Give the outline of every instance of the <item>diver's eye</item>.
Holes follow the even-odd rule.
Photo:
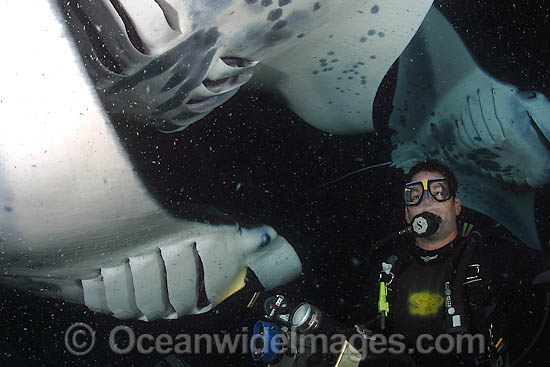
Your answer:
[[[430,187],[432,195],[442,196],[443,194],[443,189],[442,185],[433,185]]]
[[[263,248],[267,246],[271,241],[271,236],[269,234],[265,233],[264,233],[261,238],[261,242],[260,243],[259,248]]]
[[[422,195],[423,194],[417,191],[411,193],[411,200],[414,202],[419,201]]]

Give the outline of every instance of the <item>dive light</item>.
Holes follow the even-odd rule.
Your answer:
[[[253,334],[250,344],[253,360],[266,363],[270,366],[289,367],[312,365],[320,367],[357,367],[362,358],[361,353],[351,344],[347,340],[352,335],[358,332],[349,330],[308,302],[303,302],[296,304],[288,301],[281,295],[268,297],[264,303],[265,317],[274,322],[257,321],[254,327]],[[325,335],[328,341],[335,334],[343,335],[346,339],[340,349],[321,352],[318,338],[313,335]]]

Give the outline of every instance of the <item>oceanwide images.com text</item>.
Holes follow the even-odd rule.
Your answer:
[[[269,339],[263,334],[249,335],[248,328],[243,328],[241,333],[197,334],[136,334],[132,328],[120,324],[111,330],[108,337],[109,347],[113,353],[121,355],[133,353],[146,354],[156,353],[163,354],[246,354],[270,351],[277,353],[303,353],[306,349],[308,353],[339,354],[347,340],[360,352],[363,360],[369,355],[386,353],[397,354],[427,354],[431,353],[446,354],[479,354],[485,352],[485,338],[480,334],[465,334],[457,335],[443,334],[436,337],[429,334],[423,334],[418,337],[414,346],[406,345],[403,334],[393,334],[389,336],[375,334],[366,338],[356,333],[348,338],[341,334],[328,335],[320,334],[301,334],[292,329],[286,333],[280,333]],[[75,356],[83,356],[89,354],[96,346],[96,331],[86,323],[74,323],[66,331],[64,337],[66,349]]]

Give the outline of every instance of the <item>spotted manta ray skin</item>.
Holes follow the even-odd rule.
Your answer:
[[[400,59],[397,84],[393,102],[395,107],[390,119],[390,127],[396,131],[391,142],[397,146],[392,153],[392,159],[395,165],[407,172],[415,163],[427,158],[438,159],[454,169],[461,186],[459,191],[463,204],[491,217],[509,229],[530,247],[541,248],[534,217],[534,189],[550,182],[550,103],[547,97],[535,91],[527,92],[520,91],[512,85],[498,81],[479,68],[450,24],[438,10],[431,9],[422,26]]]
[[[431,0],[410,1],[342,0],[211,0],[158,0],[94,0],[81,3],[59,2],[63,12],[103,104],[113,119],[120,113],[135,121],[154,125],[164,131],[181,130],[200,119],[233,96],[241,86],[251,80],[249,87],[282,94],[289,106],[308,123],[322,130],[340,133],[359,133],[373,130],[372,113],[373,100],[381,80],[415,33],[431,5]]]

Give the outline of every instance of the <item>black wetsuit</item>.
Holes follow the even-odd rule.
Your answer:
[[[399,334],[396,340],[403,342],[398,348],[400,355],[388,352],[377,356],[372,353],[366,366],[414,366],[435,365],[439,367],[450,366],[490,366],[486,347],[491,341],[488,334],[489,326],[493,324],[492,332],[498,341],[506,326],[498,300],[507,290],[520,288],[524,284],[529,284],[535,275],[550,268],[550,261],[547,253],[527,249],[524,244],[500,243],[488,244],[495,239],[487,240],[476,233],[467,237],[458,237],[446,246],[434,251],[425,251],[416,246],[413,239],[388,246],[370,261],[369,274],[364,280],[367,305],[361,310],[362,318],[354,321],[364,324],[375,332],[386,336]],[[378,312],[378,284],[382,262],[393,263],[390,275],[383,273],[382,278],[389,282],[388,299],[390,307],[384,330],[380,329],[380,318],[368,323]],[[465,348],[459,355],[449,344],[449,338],[457,342],[457,335],[472,335],[474,348],[470,351]],[[524,266],[510,267],[506,260],[524,260]],[[439,336],[439,352],[435,349],[430,353],[424,353],[426,348],[435,347]],[[416,344],[420,335],[423,343]]]
[[[419,248],[414,249],[412,258],[407,266],[403,268],[399,275],[389,286],[391,290],[388,297],[393,310],[399,312],[392,312],[392,327],[404,335],[408,344],[414,345],[414,341],[421,334],[429,334],[436,336],[446,329],[447,319],[445,313],[445,283],[450,279],[452,266],[452,254],[455,242],[447,246],[434,251],[426,251]]]

